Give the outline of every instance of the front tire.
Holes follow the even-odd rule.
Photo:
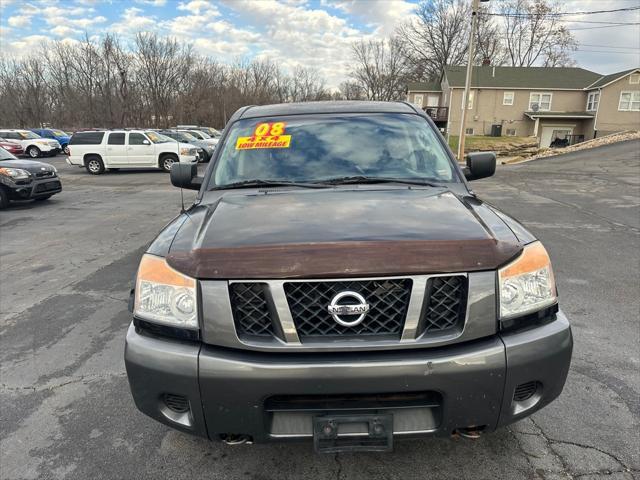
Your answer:
[[[39,148],[35,146],[29,146],[27,150],[27,155],[32,158],[38,158],[41,156],[41,152]]]
[[[0,210],[8,207],[9,203],[9,200],[8,195],[4,187],[0,186]]]
[[[62,148],[63,153],[67,155],[68,157],[70,154],[70,153],[68,145],[63,145]]]
[[[166,172],[170,172],[172,167],[174,163],[178,162],[178,157],[172,154],[167,154],[162,156],[161,157],[159,161],[159,166],[162,170]]]
[[[85,166],[88,173],[95,175],[99,175],[104,173],[105,169],[104,164],[101,158],[96,156],[92,156],[85,160]]]

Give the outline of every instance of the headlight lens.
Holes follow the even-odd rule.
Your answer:
[[[181,148],[180,150],[180,154],[183,155],[196,155],[197,150],[194,148]]]
[[[557,292],[550,259],[546,250],[539,241],[526,246],[520,257],[499,271],[500,303],[500,318],[503,320],[534,312],[557,302]]]
[[[17,168],[4,167],[0,169],[0,174],[5,176],[10,177],[15,180],[26,179],[30,178],[30,173],[25,170]]]
[[[198,329],[198,314],[196,290],[196,281],[171,268],[164,258],[146,254],[142,259],[139,267],[136,285],[134,314],[141,319],[181,328],[192,329]]]

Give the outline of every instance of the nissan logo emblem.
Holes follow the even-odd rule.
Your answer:
[[[340,325],[347,327],[353,327],[358,325],[362,322],[369,311],[370,307],[363,296],[356,292],[350,291],[343,291],[334,296],[327,308],[333,319]],[[345,319],[341,317],[351,317],[351,319]],[[344,303],[339,302],[344,301]]]

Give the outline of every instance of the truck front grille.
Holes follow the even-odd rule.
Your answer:
[[[466,277],[462,276],[442,276],[430,278],[427,285],[426,305],[421,324],[420,333],[427,332],[440,332],[447,331],[458,326],[460,322],[464,320],[466,304]]]
[[[274,331],[271,317],[271,313],[267,302],[266,291],[267,284],[261,283],[234,283],[230,285],[231,302],[236,329],[239,334],[258,336],[272,336]]]
[[[408,279],[380,279],[382,280],[326,282],[293,282],[285,283],[284,287],[291,314],[299,336],[301,340],[311,337],[338,336],[382,335],[400,337],[409,302],[412,282]],[[346,290],[362,294],[371,308],[361,323],[353,327],[346,327],[336,322],[327,309],[334,296]]]
[[[414,336],[406,338],[436,339],[462,333],[465,322],[468,292],[468,280],[465,274],[423,277],[335,280],[230,282],[229,289],[232,311],[237,335],[240,339],[282,343],[306,343],[315,345],[319,342],[338,338],[353,341],[371,340],[384,341],[399,341],[405,337],[407,331],[413,331]],[[352,326],[343,325],[329,312],[328,308],[335,296],[343,292],[354,292],[362,296],[370,309],[359,324]],[[338,316],[339,320],[350,322],[357,318],[357,314]],[[340,300],[339,305],[345,305],[350,301]]]

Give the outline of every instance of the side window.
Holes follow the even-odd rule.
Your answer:
[[[145,145],[144,141],[146,140],[148,141],[145,136],[139,133],[130,133],[129,135],[129,139],[128,144],[131,145]]]
[[[69,145],[97,145],[101,144],[104,136],[105,132],[79,132],[72,135],[70,140]]]
[[[108,144],[111,145],[124,145],[125,143],[125,133],[111,133],[108,138]]]
[[[46,130],[40,135],[46,138],[55,138],[52,132],[47,130]]]

